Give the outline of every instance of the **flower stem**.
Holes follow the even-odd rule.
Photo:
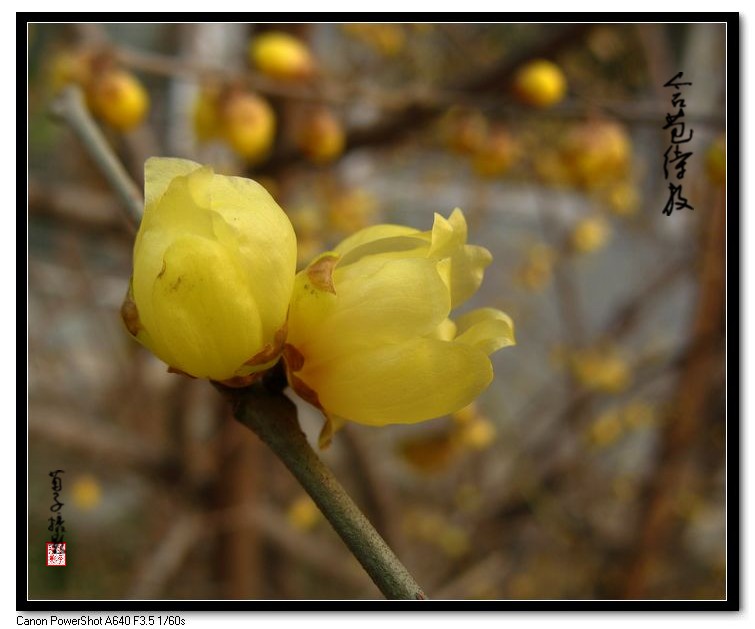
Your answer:
[[[243,424],[249,428],[272,449],[301,484],[387,599],[426,599],[420,587],[310,446],[298,423],[295,405],[281,392],[273,392],[258,383],[251,387],[234,392],[234,415]]]
[[[85,106],[81,89],[75,86],[68,86],[52,104],[52,113],[66,123],[81,142],[88,153],[119,197],[126,211],[130,226],[136,231],[141,219],[144,203],[141,193],[115,154]]]

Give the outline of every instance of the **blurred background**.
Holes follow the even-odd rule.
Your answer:
[[[259,180],[285,209],[297,230],[301,265],[363,226],[390,221],[429,230],[434,215],[462,207],[469,222],[469,241],[489,248],[494,258],[480,291],[466,308],[494,305],[514,317],[518,344],[494,355],[495,381],[475,404],[451,416],[409,426],[347,426],[321,455],[432,599],[720,599],[725,597],[725,372],[724,349],[725,174],[725,24],[597,24],[32,24],[29,28],[29,436],[29,599],[261,599],[378,598],[379,592],[284,467],[254,435],[233,420],[223,400],[208,383],[174,375],[126,334],[118,313],[129,279],[134,231],[121,204],[78,139],[50,110],[63,87],[78,84],[110,144],[140,188],[144,159],[153,155],[185,157]],[[690,209],[662,213],[670,195],[662,164],[671,140],[665,117],[678,111],[664,82],[683,70],[686,127],[693,130],[682,188]],[[52,570],[44,565],[53,494],[49,472],[64,469],[60,494],[68,567]],[[314,444],[323,421],[315,409],[297,401],[301,425]]]

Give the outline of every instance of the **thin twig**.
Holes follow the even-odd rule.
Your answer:
[[[82,143],[87,151],[120,199],[125,210],[131,226],[136,230],[141,220],[144,202],[141,193],[114,153],[86,108],[81,90],[75,86],[68,86],[54,102],[52,106],[53,113],[67,124]]]
[[[390,599],[426,599],[420,587],[331,473],[314,452],[298,424],[295,405],[281,393],[272,393],[259,384],[235,394],[234,415],[243,424],[249,428],[272,449],[301,484],[311,497],[384,595]]]

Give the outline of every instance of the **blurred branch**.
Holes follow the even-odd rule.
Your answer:
[[[159,598],[167,585],[180,569],[190,551],[196,548],[196,542],[203,532],[203,525],[202,518],[195,514],[189,514],[180,517],[164,536],[155,551],[151,553],[142,568],[137,574],[130,592],[125,598],[132,599],[142,599]]]
[[[554,28],[554,33],[550,38],[544,39],[519,54],[513,54],[494,66],[474,76],[449,87],[450,90],[463,94],[470,93],[483,93],[491,89],[504,90],[520,66],[531,59],[552,56],[562,49],[580,40],[584,33],[591,28],[592,24],[570,24]],[[405,138],[407,134],[430,122],[444,111],[448,104],[433,98],[433,93],[422,92],[401,108],[391,113],[391,115],[368,127],[353,129],[347,134],[346,151],[369,146],[380,146]],[[266,174],[273,174],[297,164],[304,162],[305,158],[294,149],[290,148],[279,152],[257,170]],[[458,95],[453,102],[458,102]]]
[[[52,108],[54,115],[66,123],[82,143],[86,151],[96,164],[120,199],[132,227],[135,232],[140,222],[143,209],[143,199],[140,192],[111,148],[86,108],[81,90],[75,86],[68,86],[53,103]]]
[[[696,441],[700,438],[704,411],[710,393],[717,380],[710,375],[717,364],[718,351],[722,337],[725,307],[725,258],[726,210],[724,190],[721,189],[719,201],[711,210],[704,228],[707,239],[704,247],[700,281],[700,290],[692,332],[692,343],[699,344],[708,339],[717,341],[685,364],[679,378],[674,403],[663,428],[659,458],[655,468],[649,475],[643,494],[642,510],[636,536],[625,555],[628,564],[622,595],[626,598],[646,598],[648,590],[652,563],[657,561],[665,554],[677,520],[674,510],[675,498],[685,487],[689,488],[691,461],[695,454]]]
[[[175,456],[152,443],[148,443],[113,426],[97,423],[83,421],[66,416],[61,406],[49,407],[39,404],[30,407],[29,418],[29,435],[46,440],[59,446],[107,460],[111,464],[120,464],[141,470],[158,477],[174,470],[177,462]]]
[[[239,529],[254,527],[264,533],[265,537],[298,561],[309,566],[325,577],[338,581],[348,588],[373,586],[364,571],[360,570],[356,563],[350,563],[337,560],[342,554],[339,549],[321,539],[314,542],[312,537],[295,532],[284,516],[271,506],[258,502],[253,505],[247,504],[213,513],[208,516],[208,524],[218,530]]]
[[[234,414],[239,421],[251,430],[274,451],[311,497],[384,595],[392,599],[424,599],[425,595],[409,573],[312,449],[298,424],[295,405],[280,392],[270,392],[259,383],[246,389],[229,392],[234,402]]]
[[[29,211],[31,215],[46,217],[73,228],[96,233],[108,233],[123,237],[127,236],[130,243],[133,236],[125,230],[126,222],[118,204],[110,194],[93,190],[88,186],[65,183],[44,182],[30,175],[28,181],[28,193]]]

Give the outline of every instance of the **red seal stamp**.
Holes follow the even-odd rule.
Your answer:
[[[48,542],[46,545],[47,566],[66,566],[66,543],[58,543]]]

